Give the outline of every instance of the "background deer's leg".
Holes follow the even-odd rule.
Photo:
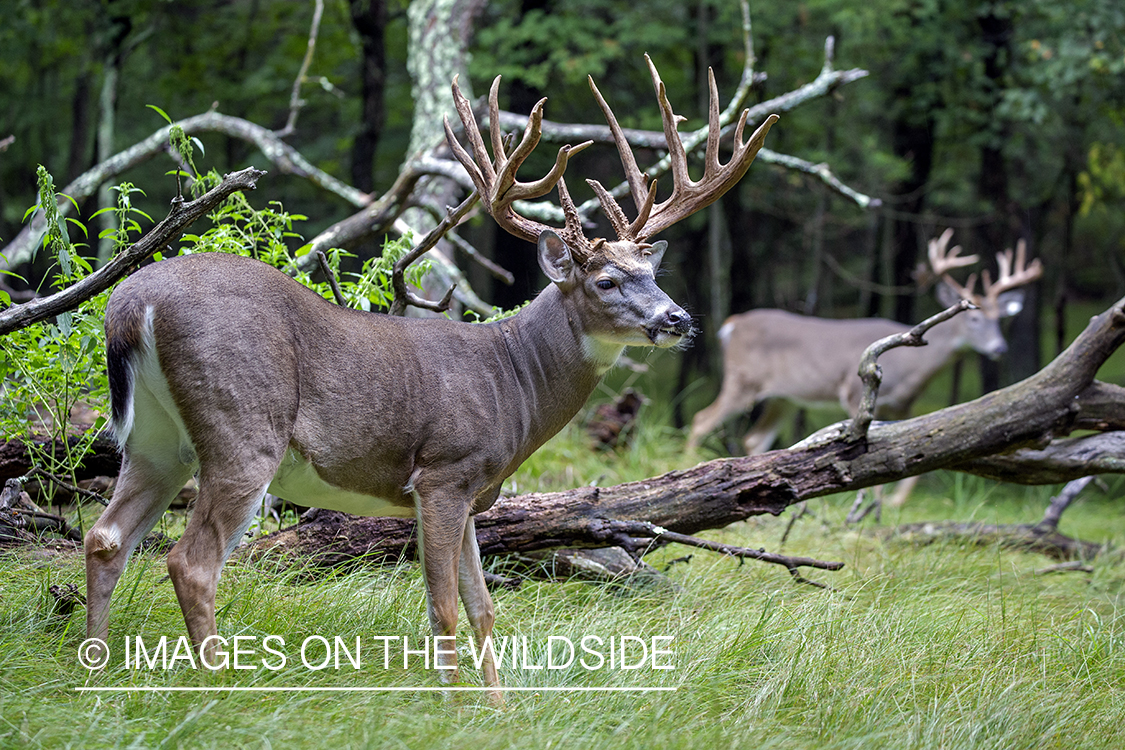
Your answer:
[[[779,430],[779,425],[786,411],[784,400],[779,398],[772,398],[764,402],[761,414],[743,440],[743,444],[747,455],[755,455],[768,451],[777,437]]]
[[[736,378],[725,377],[718,397],[714,402],[697,413],[693,419],[690,435],[686,446],[687,450],[694,450],[699,446],[703,439],[731,417],[749,410],[756,400],[756,392],[741,385]]]
[[[215,616],[215,603],[217,587],[223,565],[242,537],[253,519],[280,460],[280,451],[275,461],[259,461],[258,470],[227,467],[216,469],[202,461],[199,493],[191,518],[183,535],[169,553],[167,562],[170,575],[190,636],[195,644],[201,647],[205,638],[218,634]],[[212,663],[215,647],[213,642],[200,654]]]
[[[917,475],[901,480],[895,484],[895,488],[888,502],[890,507],[898,508],[905,504],[909,496],[916,486],[922,475]]]
[[[413,489],[418,527],[419,545],[427,595],[427,610],[433,636],[455,636],[458,613],[459,560],[462,555],[463,542],[469,523],[469,503],[458,498],[452,498],[439,490]],[[435,650],[441,649],[435,658],[439,679],[446,684],[457,683],[459,679],[454,642],[444,640],[434,643]]]
[[[485,581],[476,536],[474,518],[470,516],[466,524],[460,552],[460,564],[458,572],[459,590],[478,648],[484,649],[485,639],[491,636],[495,618],[493,602]],[[485,653],[483,665],[483,675],[485,684],[490,687],[499,687],[499,679],[492,652],[488,649]],[[498,691],[489,696],[495,701],[502,701],[502,694]]]
[[[110,600],[113,591],[133,550],[157,522],[191,474],[193,467],[180,463],[176,452],[157,460],[130,450],[125,460],[109,506],[87,533],[84,540],[87,586],[87,637],[107,638]]]

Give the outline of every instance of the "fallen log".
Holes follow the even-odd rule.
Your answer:
[[[1055,438],[1077,429],[1117,428],[1125,406],[1125,389],[1094,381],[1098,368],[1125,339],[1125,300],[1121,300],[1093,321],[1066,351],[1036,374],[1019,383],[947,409],[900,422],[876,422],[857,434],[848,422],[833,425],[790,448],[754,456],[720,459],[652,478],[605,488],[589,487],[499,499],[493,507],[477,517],[476,526],[482,556],[564,547],[620,547],[634,553],[664,544],[662,529],[685,535],[721,527],[759,514],[780,514],[787,506],[811,498],[893,481],[942,468],[983,473],[995,470],[996,454],[1009,453],[1006,460],[1027,460],[1027,451],[1047,451]],[[387,518],[360,518],[320,511],[298,524],[257,541],[254,549],[281,549],[300,554],[319,566],[394,559],[413,555],[413,521]],[[1096,461],[1088,459],[1085,474],[1125,470],[1125,457],[1120,452]],[[1022,479],[1036,481],[1061,475],[1027,473]],[[1106,439],[1104,450],[1120,450],[1121,441]],[[639,534],[637,524],[648,524],[653,533]],[[1019,469],[1007,470],[1019,478]]]
[[[35,452],[29,450],[26,441],[18,439],[0,441],[0,483],[7,479],[23,477],[29,474],[36,465],[35,453],[52,455],[57,462],[64,463],[85,438],[78,436],[68,436],[66,445],[59,439],[34,438],[30,440],[36,448]],[[75,478],[79,480],[89,479],[98,476],[116,476],[120,470],[121,456],[114,440],[103,436],[94,439],[89,450],[75,466]]]
[[[1092,480],[1092,475],[1070,481],[1050,502],[1042,520],[1035,524],[990,524],[978,523],[926,522],[902,525],[892,531],[894,537],[920,544],[928,544],[942,539],[963,541],[980,545],[998,544],[1005,547],[1035,552],[1063,561],[1090,561],[1102,551],[1101,545],[1063,535],[1057,530],[1061,515]]]

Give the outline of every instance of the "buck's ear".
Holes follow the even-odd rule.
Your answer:
[[[652,267],[654,273],[658,270],[667,247],[667,241],[661,240],[654,243],[648,251],[648,259]]]
[[[935,292],[940,304],[947,308],[956,304],[962,299],[956,290],[948,284],[942,281],[937,284]]]
[[[998,305],[1001,317],[1010,317],[1019,314],[1023,308],[1025,296],[1023,289],[1018,289],[1002,293],[998,297]]]
[[[545,274],[553,283],[562,284],[570,278],[574,263],[571,250],[557,234],[549,230],[541,232],[538,241],[538,263]]]

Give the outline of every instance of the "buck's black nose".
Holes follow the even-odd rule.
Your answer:
[[[688,332],[691,327],[691,317],[682,309],[677,307],[670,310],[666,313],[666,327],[682,334]]]

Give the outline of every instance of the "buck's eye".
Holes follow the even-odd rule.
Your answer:
[[[614,288],[615,284],[613,280],[609,279],[601,279],[596,282],[596,286],[600,289],[604,290],[608,290]]]

